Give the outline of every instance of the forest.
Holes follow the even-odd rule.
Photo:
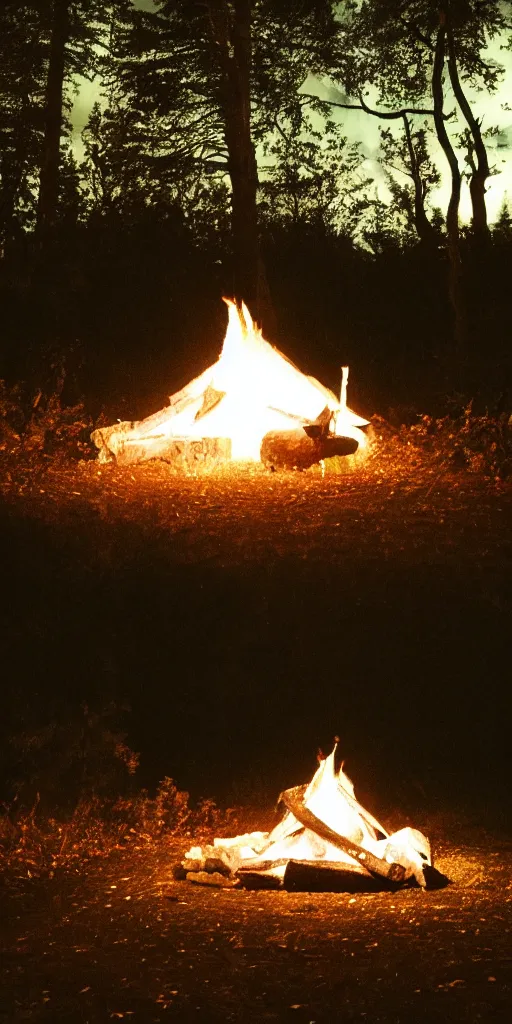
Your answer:
[[[492,0],[400,0],[333,3],[329,0],[207,0],[118,0],[107,4],[83,0],[3,3],[0,15],[0,294],[2,318],[1,378],[11,385],[22,381],[26,403],[58,390],[65,405],[85,399],[95,417],[105,408],[133,416],[145,413],[194,373],[217,347],[223,330],[222,294],[244,298],[268,338],[335,387],[341,362],[352,365],[355,397],[366,413],[394,411],[398,418],[461,406],[470,399],[491,410],[500,404],[510,365],[509,273],[512,230],[507,194],[490,218],[486,192],[495,175],[507,174],[509,109],[504,100],[499,124],[485,116],[486,102],[510,88],[511,4]],[[73,105],[87,87],[96,97],[85,124],[74,125]],[[377,149],[369,161],[363,138],[369,124],[380,133]],[[459,213],[466,194],[471,204],[467,223]],[[350,128],[354,115],[362,127],[360,140]]]
[[[0,5],[0,812],[0,1024],[106,1024],[111,1021],[299,1024],[493,1022],[510,1020],[510,641],[512,621],[511,164],[512,2],[504,0],[4,0]],[[242,339],[219,355],[228,317]],[[280,404],[283,379],[302,401]],[[269,344],[253,331],[243,301]],[[166,434],[169,409],[180,426]],[[297,439],[311,456],[299,463]]]

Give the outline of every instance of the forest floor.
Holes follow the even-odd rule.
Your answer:
[[[511,922],[511,846],[480,830],[457,827],[457,838],[443,836],[435,863],[452,879],[448,888],[428,893],[412,888],[395,893],[351,894],[261,892],[206,888],[172,880],[170,868],[178,853],[176,843],[113,854],[90,867],[43,880],[11,879],[1,895],[2,925],[1,1024],[16,1024],[20,1021],[98,1024],[113,1020],[140,1022],[190,1021],[211,1022],[279,1021],[324,1023],[352,1021],[393,1022],[509,1021],[512,990]]]
[[[317,743],[326,746],[337,732],[360,798],[380,817],[400,828],[406,816],[433,839],[437,865],[452,881],[444,890],[352,895],[246,892],[206,889],[172,881],[170,867],[184,843],[175,839],[142,845],[36,879],[20,868],[7,873],[0,893],[3,953],[0,1022],[214,1021],[380,1022],[509,1021],[512,993],[510,942],[512,852],[504,802],[508,788],[510,637],[512,602],[512,488],[441,451],[434,439],[378,438],[371,458],[342,472],[269,473],[259,468],[184,475],[158,462],[126,469],[32,453],[4,456],[0,475],[4,611],[1,640],[8,673],[5,729],[11,729],[22,699],[36,716],[73,693],[86,699],[124,694],[133,706],[130,742],[146,762],[148,783],[169,774],[194,793],[271,807],[271,795],[311,777]]]

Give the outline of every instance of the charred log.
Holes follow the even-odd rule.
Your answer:
[[[347,864],[334,862],[295,861],[290,859],[285,872],[283,882],[283,888],[288,891],[311,892],[332,892],[361,893],[385,891],[396,891],[397,883],[391,883],[384,878],[365,875],[353,869]]]
[[[327,405],[317,418],[315,422],[307,425],[303,428],[308,437],[314,439],[327,437],[335,414],[333,412]]]
[[[261,461],[268,466],[275,468],[289,468],[306,469],[324,459],[336,456],[343,456],[354,454],[358,447],[358,442],[351,437],[340,437],[333,435],[326,437],[311,437],[302,429],[286,431],[272,431],[266,434],[261,444]]]

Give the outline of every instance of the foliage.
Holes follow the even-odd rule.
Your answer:
[[[134,194],[153,205],[161,198],[178,203],[188,216],[201,218],[201,211],[211,192],[211,182],[225,217],[228,198],[225,182],[231,168],[226,135],[224,88],[218,42],[213,28],[214,18],[230,20],[229,5],[222,3],[199,4],[185,0],[174,3],[159,0],[154,11],[132,10],[114,20],[105,89],[108,107],[102,114],[96,108],[86,133],[88,173],[97,200],[104,162],[119,200],[129,205]],[[325,65],[322,48],[335,26],[330,4],[324,0],[307,0],[296,10],[275,0],[260,0],[251,7],[253,60],[250,68],[252,97],[251,128],[254,144],[268,148],[279,131],[278,120],[290,129],[299,109],[298,90],[308,73]],[[223,182],[223,189],[217,188],[216,181]]]
[[[389,217],[393,222],[394,232],[410,242],[418,236],[417,215],[415,208],[415,175],[420,179],[422,209],[429,206],[429,199],[433,190],[439,186],[441,178],[440,172],[432,158],[428,126],[425,122],[422,127],[415,129],[410,133],[411,145],[414,155],[414,167],[411,166],[411,154],[405,135],[398,137],[388,128],[380,128],[380,141],[381,159],[391,198]]]
[[[50,0],[25,0],[15,3],[8,1],[0,9],[0,250],[4,250],[24,232],[34,228],[40,175],[44,155],[46,124],[48,113],[48,73],[55,4]],[[129,0],[113,0],[106,6],[98,0],[71,0],[65,5],[67,30],[64,58],[64,89],[60,114],[61,128],[61,172],[62,178],[58,214],[60,218],[78,217],[80,189],[68,150],[71,137],[70,115],[73,97],[79,79],[93,79],[102,70],[107,36],[114,10],[125,10]],[[75,179],[71,193],[69,189],[73,174]]]
[[[34,194],[41,151],[42,129],[42,114],[44,102],[44,48],[41,41],[40,17],[34,3],[4,3],[0,10],[0,245],[4,251],[11,238],[32,223],[34,215]]]
[[[66,817],[55,817],[41,811],[38,796],[31,809],[18,809],[5,805],[0,818],[0,869],[21,877],[36,878],[46,875],[53,877],[56,871],[75,870],[96,859],[108,857],[116,851],[130,850],[137,851],[181,837],[200,838],[213,832],[233,830],[233,823],[240,811],[232,809],[222,810],[212,799],[203,799],[191,805],[188,792],[179,790],[171,779],[165,778],[159,785],[153,797],[143,790],[131,797],[115,798],[83,797]]]
[[[460,327],[463,319],[458,282],[457,222],[460,197],[460,169],[451,138],[453,111],[448,115],[443,111],[443,78],[448,78],[456,101],[458,114],[465,126],[456,136],[469,168],[474,232],[483,240],[487,238],[485,202],[485,182],[490,173],[483,132],[465,92],[465,86],[493,93],[504,75],[504,67],[489,56],[489,44],[511,28],[509,5],[496,4],[490,0],[449,0],[436,6],[424,0],[395,0],[384,5],[371,0],[351,0],[342,8],[337,46],[333,52],[332,77],[342,89],[337,106],[354,106],[385,119],[392,125],[395,119],[428,114],[431,122],[426,131],[434,131],[448,161],[452,178],[452,190],[447,215],[448,248],[452,269],[450,292]],[[391,182],[391,192],[398,217],[404,192]],[[415,224],[420,237],[430,233],[421,210]],[[392,145],[392,129],[388,128],[384,136],[385,149]],[[420,201],[422,187],[416,180],[416,204]],[[425,147],[424,140],[418,150],[422,163]]]
[[[270,229],[280,223],[284,225],[314,224],[341,231],[353,237],[361,236],[361,218],[372,205],[367,191],[372,182],[361,170],[361,152],[358,144],[348,145],[340,124],[327,119],[321,129],[313,126],[312,119],[303,105],[298,105],[288,123],[283,125],[276,116],[276,132],[265,141],[264,152],[270,161],[260,175],[259,203],[262,220]]]
[[[64,453],[67,457],[82,458],[87,457],[90,450],[89,435],[94,422],[81,401],[73,405],[63,403],[63,394],[66,378],[65,368],[61,362],[57,369],[57,379],[49,391],[37,388],[34,394],[18,383],[10,387],[0,379],[0,450],[15,453],[20,451],[45,453],[55,455]]]
[[[493,228],[493,238],[496,244],[505,246],[512,244],[512,215],[508,200],[505,198],[500,209],[499,213]]]
[[[471,472],[485,475],[497,481],[509,479],[512,475],[512,416],[509,410],[496,415],[474,415],[472,411],[473,402],[469,402],[459,415],[434,418],[426,415],[422,416],[418,424],[410,428],[411,438],[426,447],[435,448],[447,468],[466,469]]]
[[[371,446],[367,462],[369,466],[383,467],[387,473],[395,473],[398,468],[403,475],[410,465],[410,475],[415,476],[426,470],[432,478],[426,497],[443,477],[456,477],[460,472],[489,480],[499,485],[510,480],[512,476],[512,415],[510,409],[477,414],[473,412],[473,401],[468,401],[461,395],[457,395],[445,401],[445,414],[441,416],[421,414],[411,405],[389,410],[387,418],[376,415],[372,418],[372,433],[378,443]]]
[[[44,806],[67,806],[87,796],[97,795],[104,796],[118,791],[135,772],[138,765],[138,755],[126,745],[126,735],[120,728],[120,718],[125,710],[112,701],[96,708],[84,702],[77,709],[51,710],[45,721],[33,721],[28,715],[23,729],[9,737],[14,763],[11,767],[11,787],[16,793],[16,802],[23,806],[37,793],[42,794]]]
[[[429,95],[436,32],[438,28],[440,11],[444,11],[451,21],[457,40],[457,57],[462,79],[493,93],[503,75],[503,67],[488,55],[488,45],[509,27],[509,14],[504,5],[497,4],[492,0],[451,0],[436,5],[427,0],[389,0],[384,4],[371,0],[348,0],[341,18],[336,58],[341,80],[350,95],[357,96],[371,84],[377,91],[378,101],[391,109],[421,102]]]

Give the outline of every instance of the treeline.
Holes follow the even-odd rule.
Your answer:
[[[349,359],[362,383],[361,399],[378,404],[456,389],[496,391],[510,368],[507,265],[512,251],[512,224],[505,204],[495,226],[489,227],[485,186],[493,170],[488,145],[501,126],[482,126],[471,97],[494,94],[504,80],[504,69],[488,54],[510,41],[512,3],[489,0],[401,0],[334,3],[329,0],[163,0],[135,5],[129,0],[21,0],[4,3],[0,12],[0,277],[4,342],[0,375],[51,380],[65,359],[70,402],[80,390],[103,401],[138,397],[142,413],[161,382],[177,386],[216,352],[223,331],[221,293],[243,296],[268,333],[311,370],[328,376]],[[343,129],[354,110],[379,121],[381,178],[387,183],[388,197],[383,199],[365,167],[363,147],[348,142]],[[84,78],[99,83],[99,98],[83,131],[81,156],[72,144],[71,111],[74,93]],[[432,196],[443,175],[451,183],[446,209],[435,209]],[[471,222],[461,230],[459,206],[467,182],[471,200]]]

